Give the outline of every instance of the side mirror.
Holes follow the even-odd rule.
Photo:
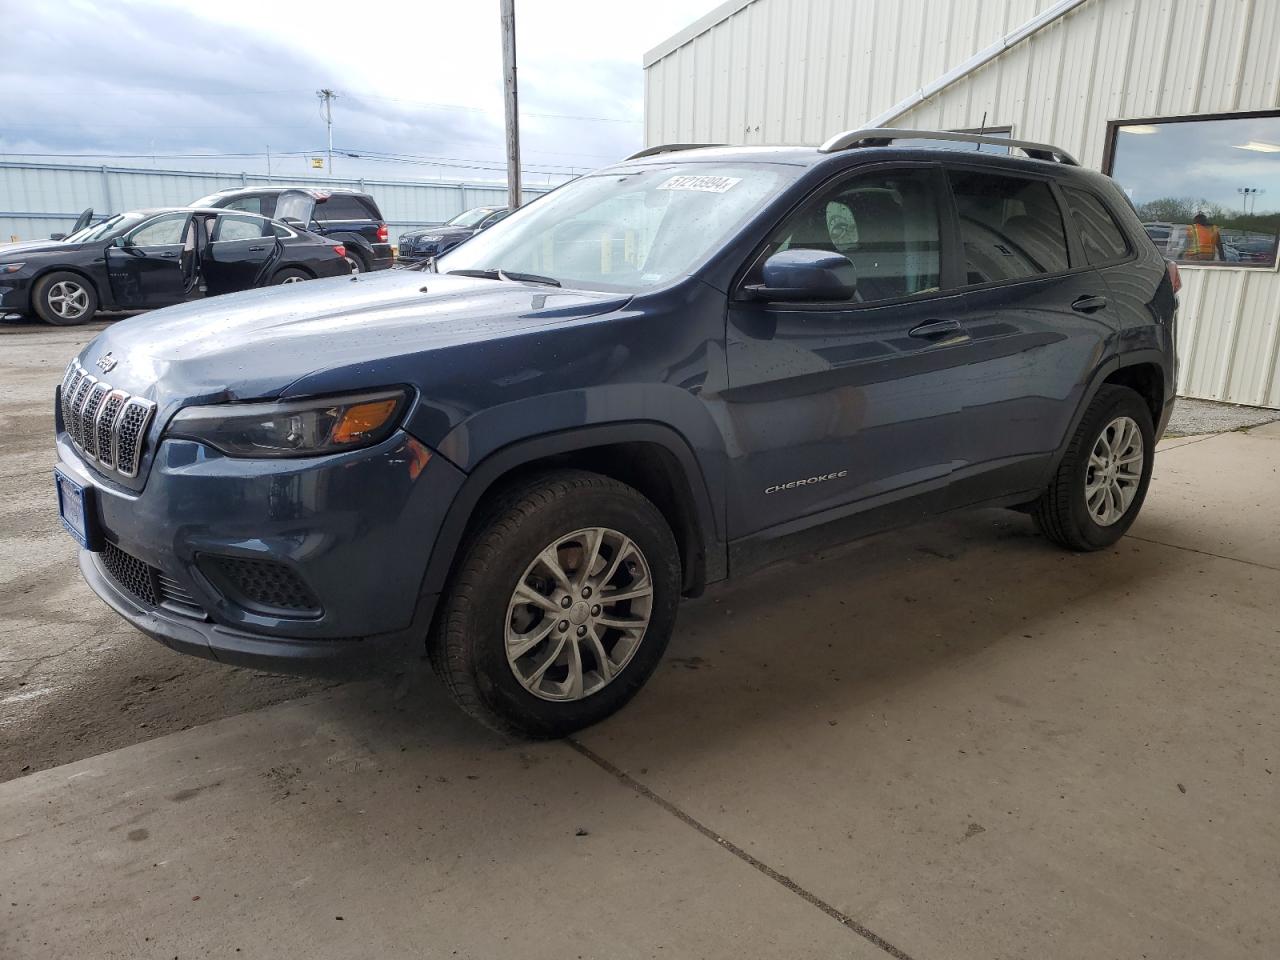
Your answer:
[[[763,283],[744,287],[744,292],[750,299],[778,302],[831,302],[852,300],[856,290],[856,271],[850,260],[839,253],[808,249],[790,249],[775,253],[766,260],[762,270]]]
[[[125,248],[133,246],[133,242],[127,237],[120,236],[112,239],[110,246],[118,248]]]
[[[49,235],[49,239],[55,241],[60,241],[65,240],[68,234],[64,233],[52,233]]]

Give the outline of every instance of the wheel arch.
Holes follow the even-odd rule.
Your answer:
[[[613,423],[562,431],[512,443],[491,453],[469,473],[447,513],[436,540],[423,582],[423,596],[442,592],[459,557],[468,530],[483,504],[514,482],[543,470],[572,467],[596,472],[632,486],[653,502],[672,528],[682,558],[683,594],[696,597],[707,583],[725,578],[727,571],[726,545],[717,539],[711,496],[695,453],[675,430],[657,423]]]
[[[318,274],[304,264],[299,262],[282,262],[273,267],[267,277],[268,282],[274,279],[277,275],[286,270],[293,269],[306,274],[310,279],[318,279]]]

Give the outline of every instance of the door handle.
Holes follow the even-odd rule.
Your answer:
[[[931,320],[920,324],[910,330],[908,335],[913,338],[922,339],[932,342],[956,342],[969,339],[969,336],[959,321],[952,319],[944,320]]]
[[[175,252],[163,252],[160,257],[167,258],[174,258],[179,255]]]
[[[1088,295],[1084,295],[1071,302],[1072,309],[1081,313],[1093,313],[1106,307],[1108,302],[1107,298],[1103,296]]]
[[[249,252],[261,252],[266,250],[266,246],[254,246],[249,248]]]

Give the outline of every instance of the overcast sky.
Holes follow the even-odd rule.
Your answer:
[[[265,156],[196,159],[179,154],[264,154],[269,144],[275,174],[311,174],[308,157],[322,155],[326,134],[316,90],[328,86],[340,94],[334,106],[334,146],[344,152],[448,160],[435,164],[334,157],[337,176],[503,178],[503,110],[498,0],[343,2],[332,0],[225,0],[198,3],[137,0],[27,2],[0,0],[6,51],[0,59],[0,154],[38,153],[53,161],[262,172]],[[523,159],[531,183],[603,165],[643,145],[643,53],[714,7],[719,0],[516,0]]]

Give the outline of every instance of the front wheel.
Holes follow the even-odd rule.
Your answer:
[[[511,489],[491,503],[478,518],[444,596],[428,646],[432,665],[463,710],[498,731],[536,738],[560,737],[606,718],[630,700],[656,668],[673,630],[681,578],[680,557],[669,527],[658,509],[635,489],[603,476],[574,469],[540,475]]]
[[[1031,512],[1041,532],[1058,544],[1079,551],[1099,550],[1115,543],[1127,531],[1139,513],[1148,488],[1153,465],[1155,440],[1150,410],[1141,396],[1129,388],[1104,384],[1090,404],[1048,488]]]
[[[92,284],[79,274],[59,270],[40,278],[34,286],[32,293],[32,308],[41,320],[54,325],[76,325],[88,322],[92,319],[98,308],[97,294]]]

